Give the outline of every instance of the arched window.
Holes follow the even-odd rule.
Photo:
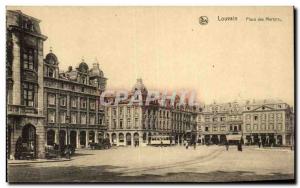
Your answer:
[[[86,77],[85,76],[81,76],[81,83],[84,84],[86,83]]]
[[[124,142],[124,135],[125,134],[121,133],[119,135],[119,142]]]

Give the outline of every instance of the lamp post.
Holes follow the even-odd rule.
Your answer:
[[[69,142],[70,137],[69,139],[70,134],[69,136],[69,129],[68,131],[69,127],[70,116],[67,115],[66,118],[66,124],[67,138],[67,147],[69,145],[70,141]]]

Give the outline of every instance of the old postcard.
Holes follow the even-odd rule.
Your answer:
[[[295,182],[294,81],[294,7],[131,7],[94,7],[8,6],[6,10],[6,81],[7,179],[8,183],[49,182],[55,183],[112,182],[211,182],[273,182],[278,181]]]

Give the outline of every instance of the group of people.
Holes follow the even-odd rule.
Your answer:
[[[196,148],[196,142],[189,142],[185,140],[184,141],[184,145],[186,148],[187,150],[191,144],[191,147],[192,145],[195,150]]]
[[[237,150],[242,152],[242,144],[240,140],[237,144]],[[226,151],[230,150],[229,149],[229,142],[227,141],[226,140],[225,145]]]

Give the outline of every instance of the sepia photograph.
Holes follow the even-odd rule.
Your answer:
[[[6,181],[11,184],[20,183],[276,183],[295,183],[296,157],[295,140],[295,61],[294,30],[295,10],[293,6],[6,6],[5,14],[6,36],[6,78],[5,82],[6,130]]]

